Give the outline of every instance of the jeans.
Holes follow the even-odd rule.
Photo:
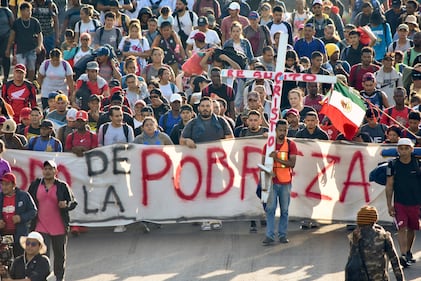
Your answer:
[[[278,226],[278,238],[285,237],[287,236],[288,220],[288,210],[290,202],[291,183],[287,184],[273,184],[271,192],[272,194],[269,196],[265,210],[266,214],[267,225],[266,230],[266,236],[270,238],[275,239],[275,214],[277,207],[278,200],[280,207],[280,218]]]

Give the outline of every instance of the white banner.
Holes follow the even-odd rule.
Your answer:
[[[236,219],[256,217],[263,212],[261,204],[255,193],[259,174],[258,164],[261,160],[262,148],[266,139],[236,139],[197,145],[197,149],[191,149],[181,146],[171,146],[115,145],[96,149],[86,153],[84,157],[77,157],[70,153],[55,153],[9,150],[4,153],[4,158],[8,160],[17,176],[17,185],[26,190],[33,179],[42,176],[42,162],[48,159],[54,159],[58,165],[58,177],[68,182],[72,189],[79,204],[75,210],[70,213],[73,224],[92,226],[109,226],[129,223],[142,220],[163,221],[180,221],[207,218]],[[385,161],[380,157],[381,146],[375,144],[363,145],[340,144],[322,141],[296,140],[299,150],[299,154],[294,172],[292,199],[289,214],[292,216],[328,220],[355,220],[356,214],[360,207],[368,203],[377,207],[382,220],[389,220],[385,200],[384,187],[368,182],[368,173],[381,161]]]

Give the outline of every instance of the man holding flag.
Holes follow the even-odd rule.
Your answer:
[[[329,93],[324,101],[324,103],[320,113],[325,115],[331,120],[333,125],[344,135],[346,139],[351,140],[357,132],[365,116],[366,107],[362,99],[358,96],[350,91],[348,87],[340,83],[336,83],[333,89]]]

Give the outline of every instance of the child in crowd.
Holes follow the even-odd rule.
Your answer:
[[[148,41],[150,46],[152,46],[152,44],[156,36],[159,34],[158,29],[158,20],[155,18],[150,18],[147,23],[148,28],[144,34],[142,35],[146,37]]]
[[[75,34],[73,30],[71,29],[66,29],[65,34],[65,40],[61,45],[61,47],[60,47],[62,51],[69,50],[73,49],[72,48],[77,46],[76,42],[75,41]]]
[[[166,21],[170,22],[173,27],[174,25],[174,19],[172,15],[170,7],[166,6],[163,6],[160,11],[160,15],[158,18],[158,26],[161,26],[162,23]]]

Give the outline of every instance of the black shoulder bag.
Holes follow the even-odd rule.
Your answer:
[[[353,243],[352,245],[351,252],[346,265],[345,270],[345,280],[348,281],[360,281],[366,279],[363,277],[367,277],[365,278],[370,281],[370,280],[367,268],[365,262],[364,255],[361,248],[361,240],[360,238],[357,245]],[[363,268],[364,272],[361,271],[361,268]]]

